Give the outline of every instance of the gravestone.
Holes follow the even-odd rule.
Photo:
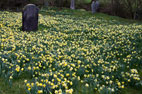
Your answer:
[[[38,30],[38,15],[39,9],[35,6],[37,5],[31,4],[29,4],[25,6],[22,13],[22,30],[25,31],[34,31]]]
[[[44,2],[44,6],[48,7],[48,2],[46,2],[48,1]]]
[[[92,12],[93,14],[96,13],[99,8],[99,1],[97,0],[95,1],[93,1],[91,5]]]
[[[91,5],[91,9],[93,14],[96,12],[95,7],[95,1],[93,1]]]
[[[100,1],[96,0],[95,5],[95,10],[98,11],[99,7],[99,2]]]
[[[44,6],[47,7],[48,7],[48,0],[44,0]]]

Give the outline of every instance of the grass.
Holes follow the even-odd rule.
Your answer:
[[[0,94],[26,94],[25,90],[25,86],[24,83],[25,77],[22,79],[23,78],[19,79],[18,79],[14,81],[13,82],[12,86],[11,86],[6,82],[5,81],[3,78],[0,78],[0,83],[1,81],[0,86]],[[80,84],[78,84],[76,89],[74,93],[72,94],[94,94],[94,90],[89,89],[91,88],[86,88],[86,87]],[[142,94],[142,88],[137,89],[132,87],[128,87],[124,89],[123,89],[121,93],[122,94]],[[95,94],[99,94],[97,91]],[[84,90],[83,89],[85,89],[85,93]]]
[[[50,92],[59,92],[60,88],[64,91],[61,92],[71,92],[72,87],[74,91],[73,94],[99,94],[99,92],[102,94],[114,94],[113,88],[116,92],[115,93],[129,94],[133,93],[138,94],[142,94],[142,86],[134,84],[140,83],[142,75],[141,55],[142,55],[141,45],[142,37],[142,23],[138,21],[124,19],[119,17],[111,16],[99,13],[93,15],[89,12],[82,10],[72,10],[66,9],[60,10],[56,8],[50,8],[47,11],[44,7],[40,12],[39,19],[39,30],[36,32],[25,32],[21,31],[21,13],[2,11],[0,17],[0,34],[2,35],[0,40],[1,44],[0,49],[0,71],[1,75],[0,82],[0,93],[3,94],[32,94],[37,94],[37,92],[43,92],[48,94]],[[56,84],[61,81],[66,83],[68,88],[64,88],[65,83],[59,83],[59,87],[54,90],[52,86],[58,85]],[[9,85],[8,81],[12,82],[11,86]],[[109,91],[109,88],[112,88],[112,92]],[[24,84],[24,80],[29,81]],[[98,91],[94,91],[95,87]],[[111,84],[105,83],[107,82]],[[111,80],[113,83],[112,85]],[[55,82],[52,84],[50,83]]]
[[[0,94],[26,94],[25,89],[23,88],[25,88],[23,80],[25,79],[19,79],[13,82],[12,86],[11,86],[6,82],[5,81],[5,80],[1,78],[0,81]]]
[[[121,94],[142,94],[142,88],[138,88],[138,89],[132,87],[129,87],[125,88],[124,91],[123,89]]]
[[[25,85],[24,81],[25,79],[30,80],[32,79],[30,75],[28,74],[30,73],[25,73],[21,74],[22,75],[18,78],[13,80],[11,85],[8,81],[7,83],[7,81],[4,77],[0,77],[0,94],[26,94]]]

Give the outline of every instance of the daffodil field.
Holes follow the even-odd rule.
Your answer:
[[[42,10],[39,16],[39,30],[35,32],[34,31],[30,32],[21,31],[22,21],[22,14],[15,12],[0,11],[0,76],[5,78],[11,85],[13,79],[17,79],[19,77],[24,73],[29,73],[33,79],[29,80],[25,79],[25,89],[28,94],[74,94],[75,91],[79,84],[91,89],[95,92],[99,92],[101,94],[120,94],[122,89],[128,86],[137,87],[142,87],[142,78],[139,73],[142,67],[142,23],[138,23],[136,22],[130,23],[126,21],[119,21],[117,18],[108,16],[106,17],[100,15],[104,14],[89,15],[88,16],[86,12],[82,11],[82,16],[74,14],[74,12],[58,11],[48,9],[50,10]]]

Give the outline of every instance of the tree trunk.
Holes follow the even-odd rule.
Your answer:
[[[71,0],[70,8],[73,9],[75,9],[75,0]]]

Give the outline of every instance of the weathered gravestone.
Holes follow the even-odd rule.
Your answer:
[[[44,6],[47,7],[48,7],[48,0],[44,0]]]
[[[46,2],[45,1],[44,6],[48,7],[48,2]]]
[[[98,0],[96,0],[95,5],[95,10],[98,11],[99,7],[100,4]]]
[[[94,14],[96,12],[95,7],[95,1],[93,1],[91,5],[92,13]]]
[[[99,8],[99,1],[97,0],[95,1],[93,1],[91,5],[92,12],[93,14],[96,13]]]
[[[35,6],[37,5],[31,4],[29,4],[25,6],[22,13],[22,30],[25,31],[34,31],[38,30],[38,15],[39,9]]]

